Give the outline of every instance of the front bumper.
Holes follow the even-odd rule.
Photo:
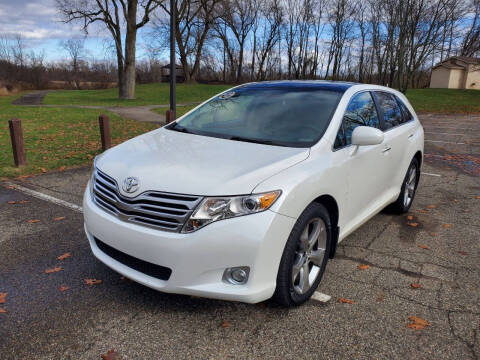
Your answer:
[[[94,255],[101,261],[114,270],[135,281],[159,291],[205,297],[254,303],[269,299],[275,291],[277,271],[286,241],[295,223],[295,219],[269,211],[215,222],[193,233],[185,234],[161,231],[122,221],[106,212],[93,203],[88,185],[83,202],[85,231]],[[94,238],[126,254],[147,262],[170,268],[172,272],[168,280],[164,281],[131,268],[107,255],[97,245]],[[227,267],[250,266],[250,274],[246,285],[233,285],[222,281],[222,274]]]

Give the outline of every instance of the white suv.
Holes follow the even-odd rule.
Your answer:
[[[338,243],[369,219],[388,205],[394,212],[405,213],[412,204],[419,178],[423,154],[424,136],[422,126],[404,95],[392,89],[372,85],[316,81],[278,81],[246,84],[226,91],[202,104],[173,123],[130,140],[105,152],[96,159],[92,176],[84,196],[85,230],[94,255],[111,268],[131,279],[160,291],[255,303],[271,298],[287,306],[298,305],[308,300],[319,284],[329,258],[333,257]]]

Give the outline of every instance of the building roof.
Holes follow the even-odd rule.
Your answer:
[[[435,69],[439,67],[444,67],[450,69],[459,69],[463,70],[466,69],[465,63],[466,64],[480,65],[480,58],[461,56],[453,56],[435,65],[431,70]]]

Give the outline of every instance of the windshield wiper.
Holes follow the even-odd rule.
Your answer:
[[[268,140],[260,140],[248,138],[237,136],[233,136],[228,138],[230,140],[246,142],[262,144],[270,145],[274,145],[274,143],[272,141]]]
[[[180,126],[178,126],[178,123],[173,124],[175,125],[169,127],[169,129],[174,131],[186,133],[192,133],[191,131],[184,127]]]

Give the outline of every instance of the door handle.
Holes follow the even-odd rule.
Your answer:
[[[389,152],[387,151],[391,150],[391,147],[388,146],[386,147],[382,150],[382,153]]]
[[[415,135],[413,133],[409,135],[408,138],[409,139],[410,139]]]

